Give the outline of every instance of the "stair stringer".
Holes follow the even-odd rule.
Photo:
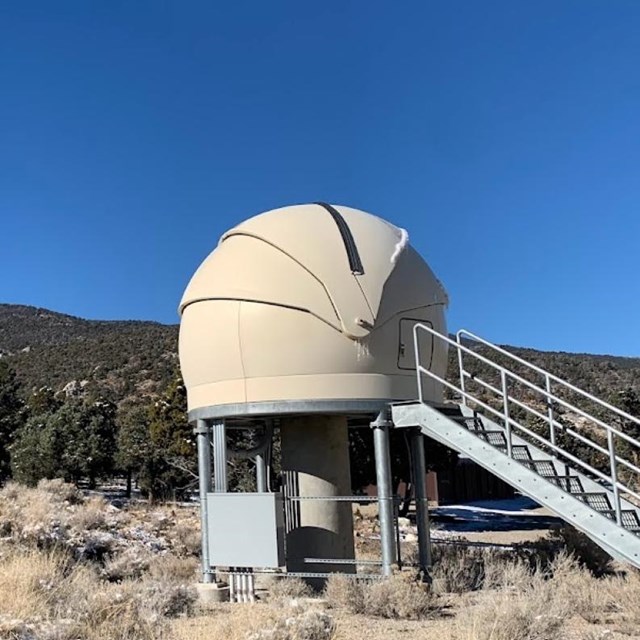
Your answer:
[[[513,433],[512,438],[513,444],[527,446],[530,452],[534,455],[535,459],[542,460],[547,460],[553,464],[559,475],[562,475],[567,467],[579,478],[586,492],[601,493],[607,493],[613,506],[613,494],[609,487],[597,482],[583,472],[579,466],[567,463],[542,450],[530,441],[524,439]],[[504,431],[504,427],[483,415],[480,416],[487,429]],[[470,408],[459,404],[458,407],[462,415],[468,418],[473,417],[477,412]],[[637,506],[621,497],[621,508],[639,511]]]
[[[525,495],[551,510],[555,514],[588,536],[609,554],[640,568],[640,537],[621,527],[617,523],[596,511],[581,501],[478,437],[464,427],[431,406],[419,402],[391,405],[393,422],[395,428],[419,427],[423,434],[463,454]],[[535,448],[531,443],[514,436],[513,443],[526,445],[542,459],[552,460],[551,456]],[[598,492],[611,493],[598,484]],[[572,472],[588,481],[587,478],[572,468]],[[492,422],[480,416],[488,425]]]

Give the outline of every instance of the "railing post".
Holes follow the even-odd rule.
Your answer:
[[[460,388],[463,393],[461,398],[463,406],[467,406],[467,399],[465,393],[466,392],[465,385],[465,380],[463,364],[463,353],[460,347],[461,341],[460,333],[458,332],[456,335],[456,341],[458,345],[457,352],[458,362],[460,377]]]
[[[613,430],[609,429],[607,430],[608,446],[610,459],[611,481],[612,479],[614,501],[615,505],[616,521],[619,526],[622,526],[621,507],[621,501],[617,476],[617,463],[615,449],[615,442]]]
[[[545,373],[545,386],[547,395],[546,396],[547,413],[549,422],[550,430],[550,440],[552,445],[556,446],[556,436],[554,420],[553,404],[551,398],[551,380],[549,375]]]
[[[501,369],[501,378],[503,401],[503,408],[507,441],[507,452],[509,457],[512,457],[512,427],[509,412],[509,401],[507,385],[507,377],[505,369]]]
[[[419,343],[418,331],[421,328],[419,324],[415,324],[413,327],[414,343],[414,353],[416,373],[417,377],[418,397],[419,402],[422,403],[423,401],[422,374],[420,362]]]

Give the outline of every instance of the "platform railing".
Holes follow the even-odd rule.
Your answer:
[[[507,442],[507,454],[513,458],[512,434],[514,430],[539,443],[565,461],[570,461],[611,488],[617,524],[622,525],[621,496],[632,497],[640,506],[640,494],[636,491],[640,483],[640,468],[635,463],[640,457],[640,441],[555,393],[553,389],[561,389],[575,394],[586,402],[594,403],[605,413],[609,413],[632,424],[640,426],[640,419],[602,400],[549,372],[465,330],[459,330],[455,340],[423,324],[415,324],[414,329],[414,344],[419,400],[424,403],[423,379],[425,375],[435,380],[458,395],[463,405],[480,408],[503,423]],[[455,350],[459,371],[459,386],[424,367],[420,361],[420,336],[425,333],[431,335],[435,346],[435,340],[440,340]],[[608,474],[559,445],[557,436],[560,432],[580,442],[608,458]],[[535,384],[507,367],[463,344],[463,340],[471,340],[530,371],[542,376],[542,385]],[[557,415],[556,406],[581,416],[602,434],[606,446],[560,422]],[[514,418],[510,413],[510,406],[516,406],[549,426],[549,437],[535,432]],[[488,366],[500,380],[499,386],[494,385],[465,368],[465,357]],[[515,397],[509,389],[516,382],[539,396],[547,409],[546,414],[539,411],[532,402]],[[468,381],[472,381],[494,396],[500,409],[495,408],[469,390]],[[630,460],[621,449],[620,441],[625,442],[634,461]],[[619,473],[620,465],[628,471],[628,479],[622,480]]]

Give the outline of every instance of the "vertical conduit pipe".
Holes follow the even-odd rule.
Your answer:
[[[197,438],[199,489],[201,524],[202,568],[202,583],[213,583],[214,576],[210,564],[208,525],[207,495],[211,490],[211,462],[210,429],[207,420],[198,420],[194,432]]]
[[[418,538],[418,557],[422,578],[426,583],[431,583],[431,570],[432,564],[430,530],[426,484],[426,468],[424,444],[424,438],[420,429],[411,429],[411,450],[413,471],[414,475],[413,479],[416,507],[416,519]]]
[[[224,420],[219,420],[214,422],[212,426],[213,438],[214,472],[214,491],[217,493],[226,493],[228,490],[227,477],[227,456],[226,433],[226,426]]]
[[[236,575],[231,567],[229,575],[229,602],[236,602]]]
[[[388,415],[388,409],[384,409],[372,423],[376,469],[376,475],[382,555],[382,573],[387,576],[392,574],[392,566],[396,560],[394,537],[394,523],[392,481],[390,460],[389,429],[392,423]]]

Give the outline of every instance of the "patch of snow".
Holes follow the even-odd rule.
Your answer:
[[[402,252],[408,244],[409,240],[409,236],[407,231],[403,228],[396,227],[396,231],[399,233],[399,237],[394,249],[394,251],[390,259],[391,264],[394,265],[396,264],[397,260]]]

